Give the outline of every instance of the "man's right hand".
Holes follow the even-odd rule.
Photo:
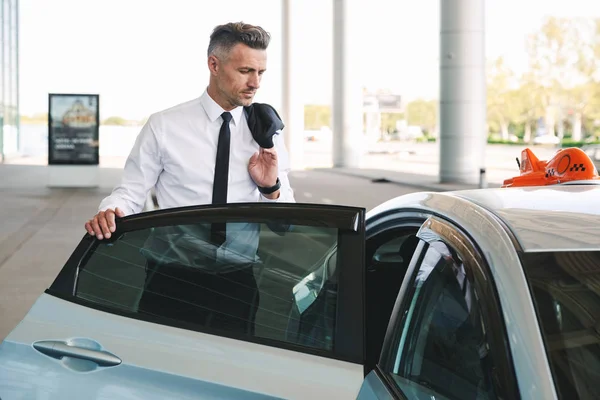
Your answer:
[[[105,211],[101,211],[93,217],[90,221],[86,222],[85,227],[86,231],[91,235],[97,237],[97,239],[101,240],[105,237],[107,239],[111,237],[111,233],[115,231],[116,228],[115,215],[120,218],[125,216],[124,212],[117,207],[115,210],[109,209]]]

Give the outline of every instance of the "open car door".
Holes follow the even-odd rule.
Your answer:
[[[0,392],[2,400],[33,398],[57,399],[74,398],[102,399],[333,398],[355,398],[363,381],[364,343],[364,209],[324,205],[260,203],[178,208],[133,215],[118,221],[112,239],[100,241],[87,233],[49,289],[42,294],[26,316],[0,346]],[[226,228],[222,243],[213,237]]]

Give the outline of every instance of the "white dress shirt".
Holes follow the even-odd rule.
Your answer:
[[[99,206],[100,211],[118,207],[127,215],[142,211],[150,189],[154,186],[159,207],[163,209],[184,206],[211,204],[214,174],[219,133],[223,120],[221,115],[224,111],[205,91],[201,97],[152,115],[139,134],[126,162],[121,183],[113,190],[112,194],[104,199]],[[231,137],[227,203],[268,201],[291,202],[295,201],[288,177],[289,167],[289,157],[280,134],[274,135],[273,139],[278,158],[279,178],[281,182],[280,197],[276,200],[267,199],[258,190],[248,171],[249,158],[259,150],[259,146],[254,140],[248,126],[242,106],[230,111],[232,118],[230,123]]]
[[[185,206],[211,204],[219,132],[223,121],[221,114],[225,111],[205,92],[199,98],[152,115],[141,131],[126,162],[121,183],[100,203],[99,211],[118,207],[127,215],[142,211],[150,189],[155,187],[158,204],[161,209]],[[260,223],[227,223],[226,241],[217,247],[210,242],[210,224],[179,225],[155,228],[140,251],[150,261],[156,263],[173,263],[212,272],[228,272],[258,262],[257,250],[259,243]],[[274,136],[273,140],[278,157],[279,178],[281,183],[280,195],[277,200],[269,200],[261,194],[248,171],[249,158],[260,149],[250,132],[242,106],[232,110],[229,172],[227,203],[268,201],[295,202],[288,178],[289,158],[280,134]]]

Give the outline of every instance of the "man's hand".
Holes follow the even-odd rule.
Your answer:
[[[91,235],[97,237],[97,239],[101,240],[105,237],[107,239],[111,237],[111,233],[115,231],[116,227],[115,219],[115,215],[121,218],[125,216],[124,212],[117,207],[115,210],[109,209],[100,212],[93,217],[90,221],[86,222],[85,227],[86,231]]]
[[[278,173],[278,160],[275,148],[267,149],[261,147],[259,151],[252,156],[249,161],[248,171],[249,171],[251,177],[258,187],[272,187],[277,183]],[[270,195],[266,195],[266,197],[273,198],[278,198],[280,192],[278,191]]]

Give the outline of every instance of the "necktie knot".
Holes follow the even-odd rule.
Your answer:
[[[221,115],[221,116],[226,123],[230,122],[232,118],[232,116],[230,112],[223,112]]]

